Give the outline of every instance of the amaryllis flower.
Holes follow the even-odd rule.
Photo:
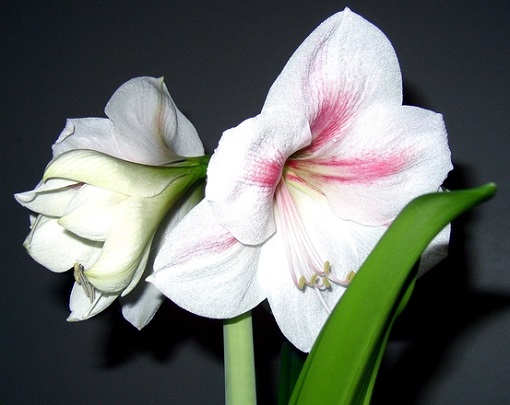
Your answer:
[[[150,279],[164,294],[181,306],[203,316],[225,318],[237,316],[267,299],[278,324],[288,339],[303,351],[309,351],[328,315],[345,290],[355,273],[388,226],[407,202],[424,193],[438,191],[452,165],[442,115],[423,109],[402,105],[401,76],[396,56],[390,43],[381,31],[359,16],[347,9],[325,21],[308,37],[291,58],[271,88],[260,114],[225,132],[210,162],[205,200],[195,207],[167,238],[155,263],[155,273]],[[449,232],[445,230],[425,256],[428,263],[445,253]]]
[[[171,229],[199,200],[200,187],[195,187],[198,180],[205,176],[205,163],[201,157],[191,157],[203,154],[203,147],[193,126],[175,106],[162,79],[142,77],[128,81],[116,91],[105,108],[107,118],[70,119],[53,147],[53,158],[47,167],[42,180],[34,190],[15,195],[17,201],[35,213],[31,218],[31,231],[24,244],[32,258],[54,272],[73,271],[76,280],[70,297],[71,321],[86,319],[108,307],[119,295],[124,296],[133,291],[123,304],[123,315],[139,329],[149,322],[164,297],[153,287],[144,282],[137,286],[144,273],[149,274],[153,270],[150,258],[152,242],[158,228],[163,223],[160,235]]]

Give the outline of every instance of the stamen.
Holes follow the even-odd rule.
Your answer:
[[[329,261],[322,260],[308,234],[300,216],[287,184],[283,178],[282,178],[277,186],[275,193],[275,200],[277,208],[277,213],[276,218],[278,222],[278,228],[282,230],[282,234],[285,244],[285,249],[292,279],[297,288],[302,290],[307,286],[321,291],[331,289],[332,283],[340,285],[346,285],[345,281],[337,279],[331,272],[331,266]]]
[[[84,266],[79,263],[74,263],[74,277],[76,282],[83,287],[86,296],[90,299],[91,305],[94,301],[95,295],[95,289],[93,285],[89,281],[84,274]]]

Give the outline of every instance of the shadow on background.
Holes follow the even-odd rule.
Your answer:
[[[418,280],[411,298],[405,310],[395,322],[374,390],[373,404],[401,403],[412,404],[418,402],[422,394],[426,392],[428,383],[448,364],[448,352],[454,347],[456,340],[464,334],[468,334],[477,324],[510,308],[510,296],[472,290],[470,279],[470,245],[469,224],[475,221],[477,215],[476,208],[461,216],[453,222],[448,257],[428,273]],[[473,187],[468,168],[457,165],[450,175],[445,185],[450,190]]]

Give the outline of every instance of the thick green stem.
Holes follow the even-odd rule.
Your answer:
[[[224,341],[225,392],[225,405],[256,405],[256,393],[255,372],[252,325],[251,311],[232,319],[225,320],[223,329]]]

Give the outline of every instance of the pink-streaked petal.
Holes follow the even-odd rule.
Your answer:
[[[131,80],[122,85],[114,94],[105,108],[105,112],[122,135],[121,145],[123,154],[130,160],[135,159],[142,154],[151,161],[147,164],[158,165],[178,160],[178,155],[185,156],[198,156],[204,153],[202,144],[194,127],[189,121],[176,107],[164,83],[162,78],[140,77]]]
[[[75,282],[71,293],[69,305],[71,312],[67,320],[71,322],[86,320],[96,315],[101,312],[113,303],[118,296],[114,294],[104,294],[98,291],[95,292],[95,299],[91,302],[90,298],[86,294],[82,286]]]
[[[370,106],[379,104],[392,105],[402,105],[402,89],[400,69],[393,47],[384,34],[376,27],[361,17],[346,9],[326,20],[311,34],[295,52],[269,91],[263,110],[270,108],[286,108],[300,112],[306,116],[309,122],[313,136],[310,152],[316,151],[329,142],[341,139],[345,131],[356,117]]]
[[[299,214],[299,220],[306,231],[309,239],[308,251],[302,249],[297,255],[303,263],[313,248],[322,263],[328,261],[331,269],[331,288],[321,291],[316,288],[305,286],[303,290],[298,289],[292,279],[287,256],[282,253],[290,248],[284,229],[279,228],[274,236],[261,247],[259,278],[266,291],[272,311],[283,333],[300,350],[309,351],[330,312],[345,290],[342,284],[333,281],[345,281],[351,271],[356,272],[385,230],[385,227],[367,227],[348,221],[341,220],[333,214],[325,198],[317,194],[312,196],[295,189],[291,191]]]
[[[193,209],[165,239],[154,264],[155,273],[147,279],[152,283],[165,295],[180,306],[198,315],[216,318],[228,318],[240,315],[260,303],[266,297],[256,278],[257,262],[260,249],[242,245],[222,226],[216,222],[213,214],[207,202],[203,201]]]
[[[24,245],[31,257],[37,262],[54,272],[63,272],[72,268],[76,262],[86,266],[92,265],[99,255],[102,247],[102,243],[90,241],[79,237],[73,234],[58,224],[56,219],[45,217],[40,214],[32,224],[32,230],[25,240]]]
[[[79,184],[74,181],[59,179],[51,179],[45,183],[40,183],[34,190],[15,194],[14,196],[18,203],[34,212],[42,214],[46,216],[58,217],[63,215],[67,206],[79,188]]]
[[[288,166],[306,181],[311,183],[325,194],[336,215],[344,219],[351,220],[367,225],[382,225],[391,221],[410,200],[422,194],[437,191],[452,167],[444,123],[441,115],[420,108],[404,106],[400,107],[373,108],[357,120],[346,137],[329,151],[324,150],[313,158],[289,160]]]
[[[267,239],[275,230],[273,215],[273,196],[275,188],[281,177],[283,166],[288,156],[309,143],[311,139],[308,124],[303,116],[289,111],[269,111],[245,121],[238,126],[225,132],[210,162],[208,170],[208,183],[206,189],[206,199],[210,204],[218,222],[228,229],[240,242],[250,245],[256,245]]]

